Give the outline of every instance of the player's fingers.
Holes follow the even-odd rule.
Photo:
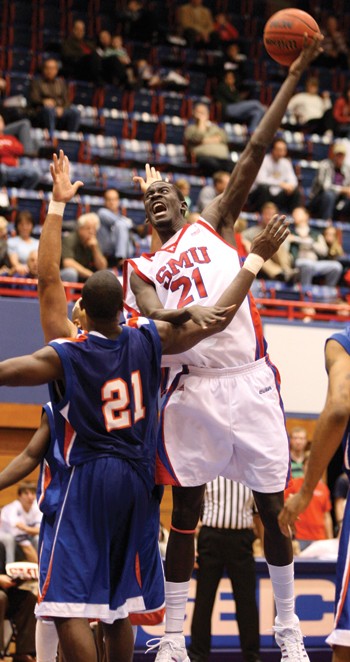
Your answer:
[[[55,167],[54,163],[51,163],[50,166],[50,171],[52,178],[55,184],[57,177],[56,179],[56,174]]]
[[[78,189],[82,186],[84,186],[84,183],[81,181],[79,180],[77,181],[73,184],[74,194],[75,195]]]

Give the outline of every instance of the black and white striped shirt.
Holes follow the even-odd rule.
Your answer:
[[[247,487],[241,484],[219,476],[213,481],[207,483],[205,493],[202,520],[203,525],[216,528],[233,529],[241,529],[252,528],[253,524],[253,496],[251,490]]]

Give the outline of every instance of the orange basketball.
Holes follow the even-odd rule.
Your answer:
[[[319,26],[312,16],[306,12],[298,9],[291,8],[279,11],[272,15],[265,25],[263,38],[265,47],[269,55],[280,64],[288,66],[297,58],[303,47],[304,41],[304,34],[307,33],[308,37],[308,41],[311,41],[314,35],[320,32]]]

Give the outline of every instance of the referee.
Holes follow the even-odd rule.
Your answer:
[[[202,523],[198,538],[198,564],[196,597],[191,629],[191,644],[189,650],[190,659],[194,662],[208,662],[210,653],[211,633],[211,617],[218,585],[225,569],[231,581],[236,605],[236,614],[244,662],[260,662],[259,651],[259,620],[255,594],[256,583],[255,568],[252,545],[254,540],[253,525],[253,494],[245,485],[220,477],[206,485],[203,508]]]

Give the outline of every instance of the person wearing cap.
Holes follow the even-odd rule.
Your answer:
[[[343,220],[350,220],[350,166],[345,163],[345,159],[347,150],[344,142],[336,141],[333,146],[330,157],[320,162],[318,171],[313,181],[310,194],[310,201],[308,207],[311,215],[323,219],[332,220],[341,218]]]

